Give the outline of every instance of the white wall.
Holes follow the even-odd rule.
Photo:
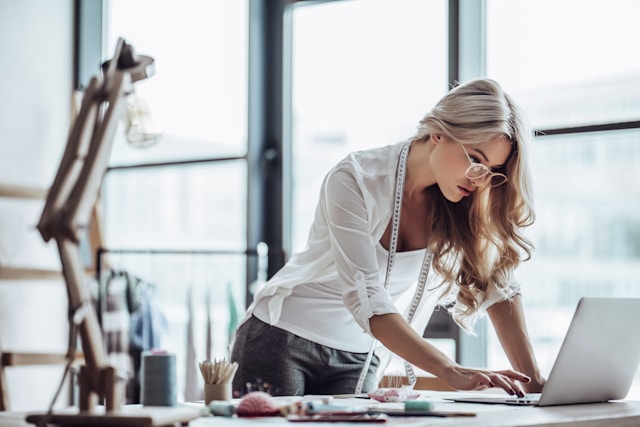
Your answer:
[[[73,68],[73,0],[0,0],[0,191],[4,185],[46,189],[52,181],[65,144],[70,120]],[[66,321],[67,306],[65,289],[62,281],[8,280],[2,273],[2,268],[25,268],[60,269],[54,245],[44,243],[35,229],[43,204],[43,200],[0,197],[0,279],[0,311],[0,347],[6,351],[65,351],[67,334]],[[11,409],[17,410],[46,409],[62,373],[61,368],[6,368]]]

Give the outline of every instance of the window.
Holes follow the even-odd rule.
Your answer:
[[[150,0],[109,0],[107,16],[106,57],[112,57],[118,37],[122,37],[134,46],[136,53],[152,56],[155,60],[156,75],[137,84],[135,93],[148,107],[153,119],[150,130],[163,135],[158,143],[142,150],[126,144],[123,128],[118,131],[102,193],[104,236],[108,251],[104,257],[112,269],[127,271],[152,285],[157,304],[167,321],[160,346],[177,355],[179,399],[201,399],[194,388],[185,383],[189,367],[199,361],[212,357],[227,357],[228,329],[235,322],[232,309],[241,310],[244,306],[246,274],[247,146],[247,65],[248,1],[196,0],[165,2]],[[206,328],[208,315],[214,330],[209,337]],[[207,337],[213,338],[211,353],[207,354]],[[193,340],[188,342],[188,327],[193,334]],[[188,348],[196,352],[190,360]]]
[[[548,373],[579,295],[639,296],[639,209],[640,131],[635,124],[640,110],[640,56],[633,54],[640,31],[633,21],[640,9],[634,0],[590,1],[563,1],[486,0],[486,62],[486,75],[499,81],[525,109],[534,128],[548,133],[535,139],[530,149],[538,222],[527,232],[538,248],[519,273],[524,286],[526,310],[533,341],[543,373]],[[189,249],[218,248],[244,249],[246,229],[247,31],[248,1],[194,1],[176,3],[147,0],[110,0],[108,57],[118,35],[126,37],[140,53],[156,57],[157,75],[139,85],[139,94],[146,100],[164,137],[160,143],[146,150],[136,150],[117,140],[103,194],[108,247]],[[284,245],[295,250],[303,248],[316,205],[320,183],[328,169],[350,151],[395,143],[413,136],[419,120],[447,90],[447,1],[410,0],[325,1],[298,1],[289,6],[285,66],[285,93],[291,95],[286,133],[289,138],[292,194],[283,214],[291,216],[291,241]],[[186,291],[190,283],[204,283],[213,276],[232,283],[237,297],[244,294],[244,282],[224,272],[236,270],[231,261],[217,265],[199,256],[151,257],[121,255],[112,258],[116,266],[136,265],[140,272],[163,272],[153,279],[171,277],[171,314],[181,332],[186,328]],[[497,339],[489,327],[488,366],[504,368],[506,361]],[[190,271],[189,277],[179,277],[175,271]],[[144,167],[139,166],[167,162],[168,166]],[[605,126],[596,133],[588,126]],[[232,160],[222,163],[213,160],[226,157]],[[146,18],[152,7],[154,19]],[[177,343],[179,353],[187,346]]]
[[[369,0],[364,2],[348,1],[305,4],[301,1],[292,9],[292,76],[291,81],[292,107],[292,245],[293,251],[303,249],[316,206],[321,181],[332,166],[351,151],[396,143],[414,136],[420,119],[446,91],[447,44],[446,1],[425,2],[418,0]]]
[[[524,265],[521,272],[526,309],[534,346],[544,375],[549,373],[579,296],[640,296],[640,280],[637,273],[640,263],[639,235],[640,201],[640,130],[630,122],[627,130],[592,131],[588,126],[597,125],[614,129],[615,125],[636,120],[640,112],[640,56],[633,54],[640,30],[633,22],[640,12],[640,4],[632,1],[614,0],[609,2],[489,0],[487,4],[487,74],[501,83],[525,109],[534,128],[548,133],[535,138],[530,151],[537,219],[529,234],[537,247],[532,260]],[[490,342],[489,366],[504,366],[505,361],[496,338],[492,336]],[[640,375],[630,395],[640,396]]]
[[[148,162],[188,160],[244,155],[246,151],[247,91],[247,1],[223,1],[191,0],[180,2],[163,2],[148,0],[109,0],[106,56],[112,56],[118,37],[123,37],[135,47],[137,53],[154,56],[156,74],[138,85],[136,91],[148,105],[154,118],[155,128],[163,134],[162,143],[148,150],[136,150],[125,144],[113,144],[112,165]]]
[[[317,203],[322,180],[332,166],[352,151],[398,143],[415,135],[419,121],[447,90],[447,10],[445,1],[426,2],[421,0],[368,0],[315,3],[298,2],[291,10],[291,135],[292,192],[291,221],[292,251],[304,248]],[[451,339],[438,339],[431,341],[452,358],[455,354],[455,347]],[[387,371],[392,375],[405,371],[400,361],[394,360]]]
[[[529,114],[533,127],[543,129],[636,120],[640,112],[639,89],[637,81],[640,68],[640,58],[634,54],[634,42],[640,35],[640,29],[634,24],[640,6],[632,0],[615,0],[608,2],[569,0],[561,2],[546,0],[533,2],[523,1],[488,0],[487,5],[487,75],[498,79],[520,102]]]

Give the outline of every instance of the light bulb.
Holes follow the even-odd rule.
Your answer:
[[[132,92],[127,96],[126,105],[125,130],[127,140],[129,144],[137,148],[145,148],[157,143],[162,135],[162,132],[156,128],[152,115],[148,106],[144,99]]]

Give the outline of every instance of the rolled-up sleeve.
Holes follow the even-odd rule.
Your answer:
[[[342,288],[343,301],[358,323],[366,332],[370,333],[369,319],[374,315],[398,312],[389,294],[380,281],[380,268],[376,255],[376,241],[372,235],[371,212],[373,200],[367,200],[360,176],[355,169],[347,164],[333,169],[325,179],[323,186],[323,196],[321,201],[326,217],[332,253]]]
[[[442,305],[449,306],[448,310],[452,315],[458,324],[470,333],[475,334],[474,327],[477,321],[486,316],[488,309],[493,305],[502,301],[509,300],[521,294],[521,284],[511,271],[506,277],[505,286],[494,285],[487,288],[484,298],[476,311],[470,314],[467,313],[467,307],[457,300],[458,288],[453,286],[446,294],[441,297],[440,302]]]
[[[480,313],[484,315],[487,309],[499,302],[506,300],[510,300],[521,293],[521,285],[513,273],[512,271],[509,275],[505,286],[501,288],[495,286],[488,288],[486,296],[480,307]]]

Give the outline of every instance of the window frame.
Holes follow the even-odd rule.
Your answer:
[[[247,162],[247,249],[256,248],[259,242],[265,242],[274,256],[269,256],[268,278],[283,266],[290,251],[290,231],[284,224],[291,224],[291,162],[289,153],[291,146],[291,97],[290,76],[291,20],[288,12],[295,3],[317,3],[317,0],[249,0],[248,93],[248,138],[246,156],[126,166],[126,168],[158,167],[206,162],[213,164],[241,159]],[[451,88],[455,83],[486,75],[486,1],[449,0],[449,39],[448,83]],[[104,34],[107,0],[86,1],[75,0],[74,82],[77,89],[82,89],[101,61],[107,39]],[[477,329],[478,335],[472,338],[462,332],[448,317],[438,325],[440,337],[448,337],[456,340],[456,358],[462,365],[487,366],[487,343],[486,320],[482,320]],[[534,132],[537,139],[547,136],[629,129],[640,129],[640,121],[628,121],[549,129],[539,129]],[[253,300],[248,286],[258,277],[257,257],[247,257],[246,304]],[[109,168],[106,173],[110,173],[121,168]]]

